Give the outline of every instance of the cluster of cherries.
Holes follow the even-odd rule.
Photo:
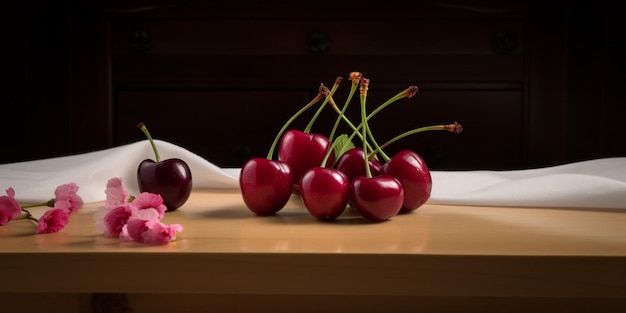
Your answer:
[[[403,211],[412,211],[423,205],[430,197],[432,181],[428,167],[420,155],[410,150],[402,150],[391,158],[384,153],[383,149],[390,144],[409,135],[430,130],[445,130],[459,134],[463,130],[459,123],[422,127],[404,133],[381,145],[377,143],[369,128],[368,120],[386,106],[400,99],[413,97],[417,92],[417,87],[411,86],[379,106],[368,115],[366,111],[366,102],[369,80],[357,72],[352,72],[349,77],[353,84],[341,111],[332,97],[342,80],[339,76],[330,90],[322,84],[316,97],[292,116],[281,129],[275,139],[266,158],[251,158],[242,167],[239,179],[243,200],[248,208],[257,215],[272,215],[284,207],[293,193],[298,193],[310,214],[321,221],[336,220],[349,205],[365,218],[374,222],[384,221]],[[312,124],[327,103],[339,114],[329,137],[310,132]],[[287,130],[292,121],[314,104],[324,100],[304,131],[294,129]],[[343,114],[358,88],[360,96],[361,112],[361,123],[356,126]],[[354,132],[349,136],[344,134],[334,138],[334,134],[340,121],[347,123]],[[363,143],[363,147],[355,147],[352,141],[355,136]],[[274,151],[278,143],[278,160],[273,159]],[[379,162],[378,155],[385,161]]]

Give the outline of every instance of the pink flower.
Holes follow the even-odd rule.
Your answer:
[[[15,193],[14,188],[10,187],[6,190],[7,196],[0,196],[0,226],[6,225],[9,221],[18,217],[21,215],[21,208],[18,202],[14,199]]]
[[[162,199],[161,195],[147,192],[143,192],[136,197],[130,204],[139,210],[143,210],[151,208],[155,209],[158,213],[158,220],[162,219],[164,215],[167,208],[163,203],[163,199]]]
[[[163,198],[158,194],[143,192],[134,198],[128,192],[121,178],[116,177],[109,180],[105,189],[106,198],[105,205],[98,208],[94,216],[96,228],[104,234],[108,236],[117,236],[124,241],[133,241],[151,244],[166,244],[172,241],[178,232],[182,231],[183,227],[178,224],[165,225],[160,221],[164,216],[167,208],[163,203]]]
[[[183,230],[182,225],[178,224],[172,224],[166,225],[160,222],[150,225],[149,229],[142,234],[143,242],[149,244],[154,244],[158,245],[162,244],[166,244],[170,242],[175,239],[177,233]]]
[[[118,177],[109,179],[107,183],[105,192],[106,196],[105,206],[110,209],[112,209],[118,206],[129,202],[130,198],[131,197],[124,184],[122,178]]]
[[[76,211],[83,207],[83,201],[81,197],[77,193],[79,187],[74,183],[69,183],[57,187],[54,193],[55,193],[54,208],[65,209],[71,213]]]
[[[153,208],[148,208],[136,211],[134,215],[128,220],[127,226],[127,233],[129,238],[135,241],[142,242],[142,236],[143,232],[147,231],[150,225],[153,223],[159,222],[159,214],[157,210]]]
[[[37,234],[52,233],[57,232],[63,229],[67,224],[69,220],[70,211],[63,208],[53,208],[53,209],[46,211],[43,215],[39,220],[38,226],[36,232]]]
[[[128,204],[123,204],[107,212],[102,221],[103,229],[101,229],[105,235],[114,237],[115,236],[119,236],[123,228],[127,223],[129,219],[133,214],[136,209]]]
[[[151,208],[137,211],[129,220],[120,237],[122,240],[133,241],[157,245],[166,244],[172,241],[178,232],[182,231],[182,225],[176,224],[166,225],[160,222],[157,210]]]

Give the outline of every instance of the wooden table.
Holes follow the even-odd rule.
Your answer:
[[[123,312],[124,308],[138,312],[368,312],[436,311],[441,312],[626,312],[626,212],[617,210],[517,208],[427,205],[412,213],[399,215],[384,223],[369,223],[351,211],[332,223],[318,222],[312,218],[295,197],[276,216],[258,217],[246,209],[237,191],[204,190],[193,193],[188,203],[177,211],[166,214],[163,222],[183,224],[184,229],[175,242],[163,247],[124,242],[97,234],[91,213],[102,203],[87,204],[81,212],[73,215],[68,226],[59,233],[35,236],[33,223],[26,221],[13,221],[0,229],[0,300],[2,312],[29,311],[45,308],[46,312]]]

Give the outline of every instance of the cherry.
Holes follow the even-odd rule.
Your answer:
[[[270,215],[275,213],[282,209],[289,199],[292,191],[293,181],[293,176],[290,168],[285,162],[258,157],[249,159],[242,167],[239,179],[240,186],[243,200],[247,207],[254,213],[258,215]]]
[[[404,198],[401,211],[412,211],[423,205],[430,197],[432,186],[432,179],[426,163],[417,152],[409,150],[402,150],[395,155],[387,162],[382,166],[382,173],[396,177],[402,185],[404,190]]]
[[[363,148],[359,147],[355,147],[350,149],[341,155],[337,160],[334,166],[337,169],[343,172],[348,178],[351,182],[356,177],[365,175],[365,169],[363,165],[365,161],[365,155],[363,152]],[[376,176],[380,174],[383,166],[377,159],[373,158],[374,159],[369,160],[369,164],[372,176]]]
[[[278,154],[278,159],[288,164],[293,173],[294,183],[299,190],[298,184],[305,172],[309,169],[320,165],[330,147],[330,142],[324,135],[304,132],[296,129],[291,129],[284,134],[280,142]],[[332,164],[334,159],[332,157],[328,159],[328,165]]]
[[[300,184],[302,200],[310,214],[319,220],[326,221],[336,219],[345,209],[348,203],[349,197],[348,193],[349,183],[348,177],[342,172],[336,169],[324,167],[315,167],[306,171],[301,180]]]
[[[393,176],[383,174],[375,177],[360,176],[355,178],[351,183],[349,189],[349,197],[351,206],[355,208],[362,216],[371,221],[376,222],[380,222],[388,219],[399,213],[402,206],[404,195],[404,191],[400,182]]]
[[[137,176],[138,184],[140,192],[148,192],[158,194],[163,198],[163,204],[167,207],[167,211],[174,211],[183,205],[188,199],[191,193],[192,187],[192,177],[190,169],[187,164],[183,160],[176,158],[169,159],[161,161],[155,144],[144,123],[139,123],[138,127],[145,133],[152,146],[155,156],[156,161],[149,159],[144,160],[138,165]]]

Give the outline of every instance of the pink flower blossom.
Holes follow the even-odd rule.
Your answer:
[[[14,199],[15,193],[14,188],[10,187],[6,190],[7,196],[0,196],[0,226],[6,225],[9,221],[18,217],[21,215],[21,208],[18,202]]]
[[[163,203],[163,198],[158,194],[143,192],[136,197],[130,204],[139,210],[143,210],[151,208],[155,209],[158,213],[158,220],[162,219],[167,209],[167,208]]]
[[[153,208],[145,208],[147,209],[139,210],[135,211],[135,215],[134,213],[128,221],[127,226],[127,231],[128,237],[135,241],[142,242],[142,236],[143,232],[147,231],[150,225],[153,223],[159,222],[159,214],[157,210]]]
[[[94,215],[97,230],[108,236],[117,236],[123,241],[133,241],[151,244],[165,244],[170,242],[175,238],[177,233],[182,231],[183,227],[178,224],[166,225],[160,221],[164,216],[167,208],[163,203],[163,198],[158,194],[144,192],[140,194],[134,199],[128,192],[121,178],[116,177],[109,180],[105,189],[106,199],[104,206],[99,207]]]
[[[114,237],[119,236],[123,228],[126,224],[133,213],[136,209],[128,204],[123,204],[109,211],[104,217],[102,222],[104,226],[102,230],[105,235]]]
[[[172,224],[166,225],[160,222],[158,222],[150,225],[149,229],[142,234],[143,242],[149,244],[154,244],[159,245],[168,243],[175,239],[177,233],[183,231],[183,226],[179,224]]]
[[[37,234],[52,233],[57,232],[63,229],[67,224],[69,220],[69,216],[71,212],[66,209],[62,208],[53,208],[53,209],[46,211],[43,215],[39,220],[38,226],[36,232]]]
[[[118,206],[129,202],[130,198],[130,194],[124,184],[122,178],[118,177],[109,179],[107,183],[105,192],[106,196],[105,206],[110,209],[112,209]]]
[[[159,245],[169,243],[175,238],[177,233],[183,230],[182,225],[176,224],[166,225],[159,221],[158,214],[159,214],[154,208],[149,208],[144,210],[136,211],[134,215],[130,218],[120,238],[123,240],[130,240],[143,243]]]
[[[69,183],[57,187],[54,193],[55,193],[54,208],[65,209],[71,213],[76,211],[83,207],[83,201],[81,197],[77,193],[79,187],[74,183]]]

